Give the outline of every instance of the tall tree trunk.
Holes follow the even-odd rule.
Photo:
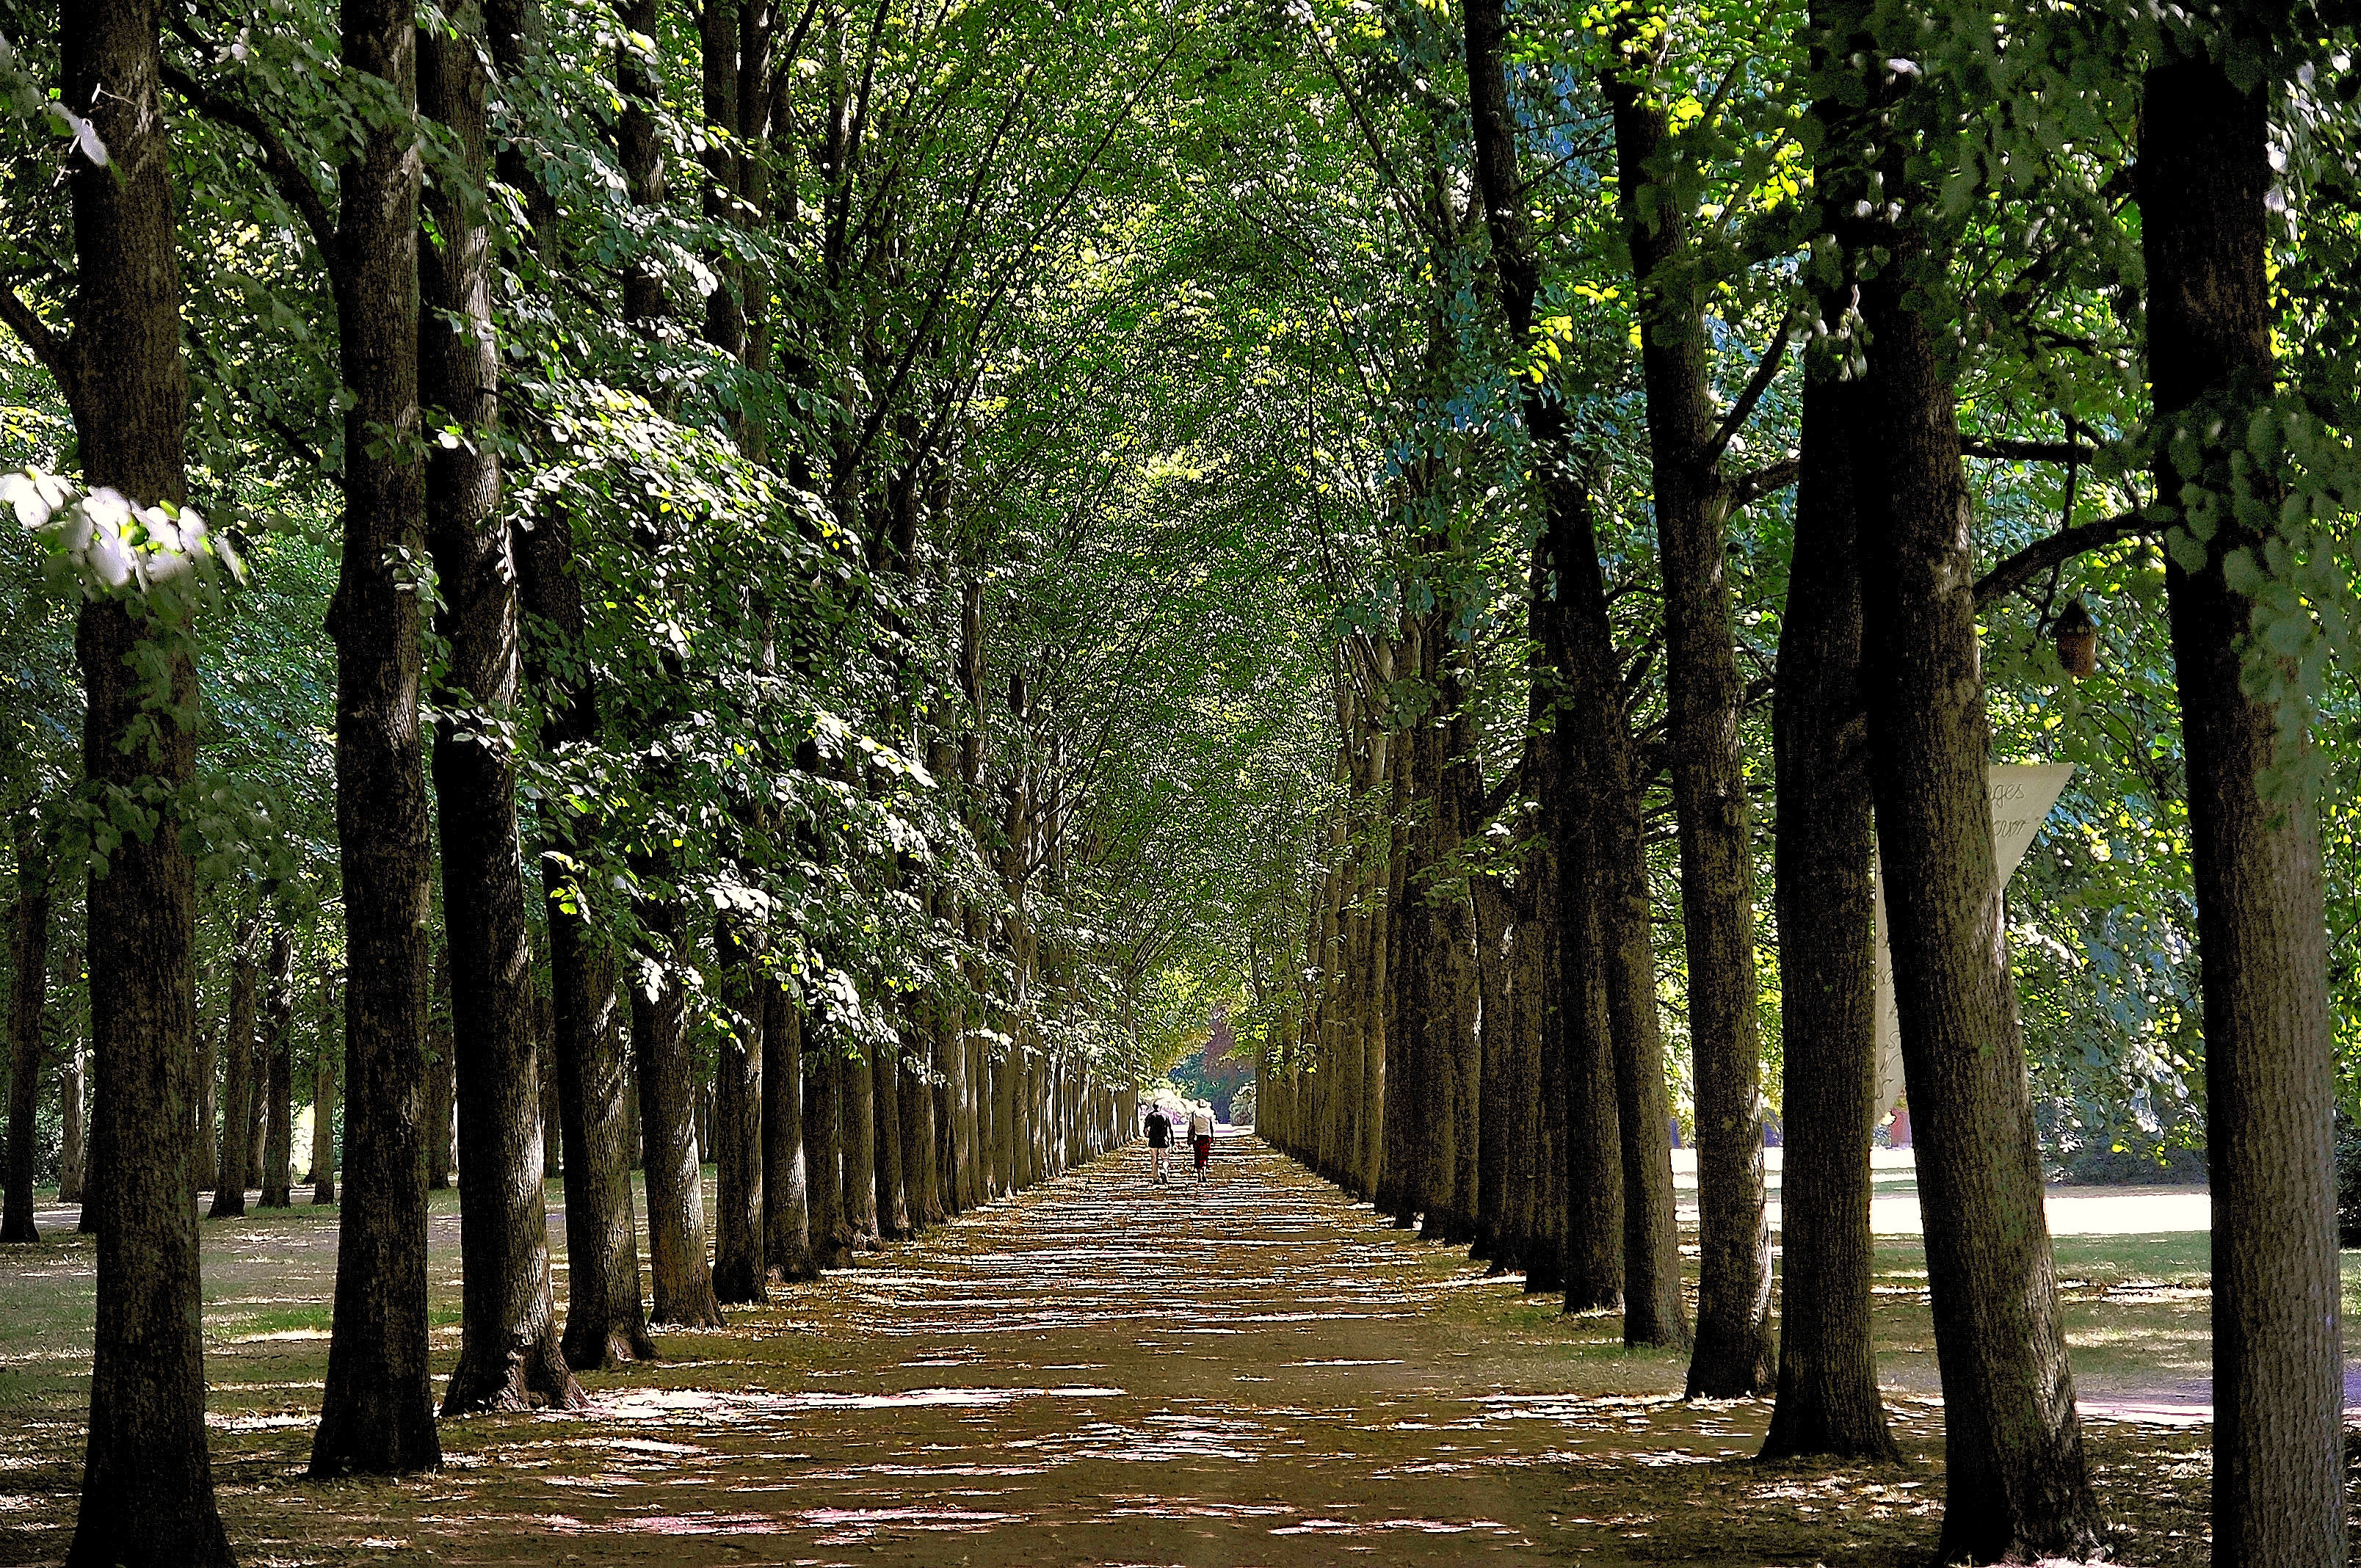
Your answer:
[[[723,1323],[708,1259],[702,1201],[700,1153],[692,1119],[696,1066],[685,1035],[686,994],[677,969],[684,960],[681,905],[667,896],[642,904],[639,918],[653,947],[642,955],[631,991],[632,1044],[640,1093],[653,1294],[652,1321],[690,1327],[719,1327]]]
[[[100,599],[82,609],[75,648],[87,695],[82,763],[90,784],[138,796],[151,784],[169,793],[151,834],[124,839],[86,888],[92,1044],[98,1060],[96,1308],[88,1436],[80,1512],[67,1562],[76,1567],[229,1564],[234,1561],[214,1502],[206,1437],[198,1236],[192,1169],[194,879],[177,795],[193,774],[194,735],[169,715],[193,710],[198,693],[189,641],[119,599]],[[104,169],[69,154],[78,276],[68,386],[85,479],[148,504],[183,501],[188,389],[181,361],[175,221],[154,0],[82,0],[61,7],[62,103],[89,116],[110,158]],[[123,745],[160,702],[170,705],[146,745]]]
[[[1873,822],[1861,684],[1861,597],[1850,432],[1872,417],[1832,374],[1815,365],[1805,390],[1799,487],[1774,707],[1775,781],[1780,813],[1774,847],[1784,1050],[1782,1312],[1777,1394],[1763,1457],[1822,1454],[1894,1463],[1899,1457],[1879,1394],[1872,1334],[1871,1175],[1867,1154],[1874,1115]]]
[[[1725,492],[1716,471],[1702,317],[1686,258],[1688,216],[1678,184],[1658,178],[1671,130],[1655,76],[1662,35],[1634,20],[1614,40],[1624,55],[1605,83],[1613,110],[1621,214],[1639,298],[1655,513],[1664,593],[1670,752],[1678,832],[1699,1168],[1700,1278],[1696,1338],[1686,1392],[1692,1398],[1743,1398],[1771,1389],[1776,1374],[1770,1316],[1772,1276],[1763,1168],[1752,861],[1741,718],[1745,685],[1737,670],[1726,567]]]
[[[292,1122],[292,1036],[293,1015],[291,934],[282,927],[275,930],[271,946],[265,1008],[264,1037],[267,1069],[257,1077],[265,1089],[267,1132],[258,1182],[260,1208],[286,1208],[291,1206]]]
[[[766,1299],[763,1131],[764,994],[771,991],[752,948],[741,940],[736,922],[725,916],[717,920],[715,944],[730,1024],[718,1043],[715,1099],[717,1232],[713,1272],[713,1291],[720,1303],[760,1302]]]
[[[462,1301],[460,1357],[445,1387],[443,1416],[587,1404],[560,1345],[547,1242],[541,1076],[518,821],[513,730],[521,676],[520,611],[511,536],[500,505],[499,367],[493,331],[487,71],[483,63],[483,16],[474,3],[453,5],[445,26],[419,30],[421,111],[449,137],[456,167],[437,180],[425,204],[436,241],[422,246],[421,400],[439,426],[463,429],[466,439],[435,449],[427,466],[427,539],[445,601],[436,625],[450,652],[434,754],[450,987],[453,1092],[460,1148]]]
[[[561,1346],[568,1367],[609,1372],[630,1363],[657,1359],[643,1305],[631,1178],[631,1129],[624,1090],[628,1069],[624,1022],[611,952],[589,929],[581,891],[566,886],[559,859],[544,858],[545,906],[553,959],[553,992],[558,1044],[555,1064],[567,1158],[564,1178],[569,1298]]]
[[[816,1270],[850,1266],[854,1240],[846,1212],[843,1173],[843,1070],[834,1042],[823,1035],[816,1049],[805,1049],[804,1119],[810,1235]],[[809,1020],[806,1020],[806,1041],[811,1045]]]
[[[1547,820],[1558,854],[1561,1036],[1565,1086],[1565,1263],[1569,1307],[1604,1301],[1609,1279],[1603,1267],[1609,1247],[1587,1244],[1602,1272],[1586,1280],[1578,1259],[1607,1211],[1576,1212],[1587,1193],[1605,1194],[1604,1177],[1581,1186],[1608,1121],[1597,1098],[1603,1051],[1611,1045],[1624,1228],[1622,1271],[1626,1343],[1687,1347],[1690,1338],[1682,1294],[1661,1042],[1657,1026],[1637,767],[1630,743],[1590,494],[1578,473],[1563,403],[1531,383],[1520,394],[1545,513],[1534,595],[1549,629],[1544,652],[1563,685],[1552,733],[1557,750],[1555,806]],[[1532,337],[1542,269],[1526,212],[1505,63],[1508,45],[1502,0],[1471,0],[1466,8],[1466,49],[1477,181],[1509,327],[1521,344]],[[1582,992],[1604,978],[1607,1036],[1597,1034],[1600,1004]]]
[[[903,1159],[900,1098],[902,1043],[897,1040],[873,1046],[870,1051],[874,1134],[873,1155],[877,1186],[880,1235],[886,1240],[906,1240],[912,1234]],[[906,1029],[909,1018],[905,1008],[896,1022]]]
[[[218,1016],[204,1021],[199,1028],[194,1071],[194,1125],[196,1140],[192,1153],[192,1175],[198,1191],[210,1193],[216,1187],[218,1168],[217,1119],[218,1047],[221,1020]],[[203,1011],[202,994],[197,1007],[201,1015]]]
[[[100,1151],[104,1102],[98,1091],[104,1078],[103,1069],[90,1083],[91,1095],[87,1116],[87,1135],[78,1173],[80,1205],[77,1225],[77,1234],[95,1235],[100,1232],[103,1206],[100,1201],[106,1175]]]
[[[423,550],[423,470],[418,397],[418,243],[421,159],[416,125],[415,12],[397,0],[342,0],[343,65],[382,84],[387,109],[342,168],[335,281],[344,381],[355,399],[346,417],[345,537],[339,581],[326,620],[338,651],[337,819],[346,922],[347,1194],[341,1209],[334,1321],[323,1409],[310,1467],[315,1476],[434,1469],[441,1459],[429,1385],[424,1161],[431,842],[419,719],[423,609],[399,563]]]
[[[82,1204],[86,1159],[85,1116],[87,1064],[83,1042],[77,1038],[69,1041],[59,1071],[61,1140],[60,1171],[60,1202],[71,1204]]]
[[[1512,1003],[1513,972],[1520,941],[1532,940],[1531,927],[1516,920],[1510,900],[1494,876],[1470,879],[1481,1003],[1479,1121],[1477,1224],[1471,1256],[1489,1260],[1494,1275],[1523,1269],[1527,1238],[1514,1229],[1510,1218],[1510,1171],[1530,1172],[1532,1091],[1530,1082],[1520,1084],[1521,1058],[1532,1042],[1519,1039]]]
[[[2171,627],[2187,751],[2203,999],[2209,1165],[2216,1206],[2212,1239],[2214,1390],[2213,1560],[2219,1565],[2343,1564],[2347,1553],[2333,1109],[2334,1049],[2328,1008],[2322,852],[2316,803],[2266,794],[2272,774],[2302,760],[2279,705],[2242,681],[2241,660],[2254,630],[2255,602],[2230,585],[2224,563],[2235,551],[2267,559],[2262,533],[2223,497],[2210,538],[2200,541],[2186,512],[2167,554]],[[2273,186],[2266,84],[2239,90],[2218,62],[2198,55],[2158,66],[2147,75],[2137,167],[2147,271],[2149,371],[2159,421],[2158,498],[2182,506],[2231,465],[2275,384],[2267,203]],[[2204,472],[2182,474],[2175,465],[2184,440],[2206,454]],[[2276,504],[2277,477],[2265,472],[2256,488]]]
[[[247,1167],[247,1109],[251,1101],[256,1058],[257,1013],[260,971],[254,948],[258,930],[258,916],[250,914],[240,919],[233,938],[231,992],[228,1017],[228,1058],[224,1091],[221,1136],[214,1196],[207,1217],[216,1219],[243,1215],[249,1171]]]
[[[1988,739],[1975,626],[1971,503],[1962,468],[1951,375],[1909,292],[1917,271],[1937,264],[1919,228],[1881,225],[1858,237],[1886,251],[1877,272],[1861,284],[1860,310],[1870,338],[1866,400],[1876,419],[1855,444],[1870,459],[1854,481],[1862,530],[1863,642],[1879,655],[1865,663],[1875,808],[1945,1409],[1947,1502],[1939,1552],[1947,1561],[2089,1555],[2097,1525],[2054,1289],[2055,1272],[2012,976],[1986,782]],[[1898,138],[1877,147],[1872,172],[1845,162],[1819,171],[1839,210],[1872,190],[1917,221],[1933,198],[1912,183]],[[1875,98],[1886,94],[1885,50],[1851,47],[1863,13],[1850,6],[1837,56],[1862,60]],[[1839,158],[1893,132],[1848,123],[1823,148]]]
[[[244,1164],[249,1182],[258,1190],[264,1188],[267,1177],[265,1159],[274,1046],[267,976],[249,1077],[249,1092],[241,1115],[245,1146]]]
[[[335,1201],[335,1121],[336,1100],[336,1069],[332,1034],[336,991],[332,981],[324,975],[321,990],[322,1017],[315,1047],[313,1099],[314,1115],[311,1156],[311,1179],[314,1186],[314,1205],[333,1205]]]
[[[769,1277],[784,1283],[816,1279],[819,1273],[812,1245],[808,1165],[805,1147],[800,1013],[785,986],[767,977],[763,981],[762,1135],[764,1254]]]
[[[936,1153],[937,1132],[933,1062],[938,1054],[939,1030],[936,1004],[929,999],[916,1005],[920,1014],[917,1038],[907,1052],[900,1095],[904,1175],[913,1235],[941,1223],[945,1219]]]
[[[1394,777],[1391,806],[1394,848],[1387,905],[1388,935],[1382,956],[1387,1002],[1379,1131],[1380,1153],[1373,1205],[1377,1212],[1390,1216],[1397,1229],[1414,1225],[1421,1201],[1422,1154],[1414,1124],[1421,1098],[1417,1048],[1420,998],[1412,927],[1422,919],[1410,880],[1421,849],[1423,828],[1411,814],[1424,804],[1415,783],[1422,774],[1420,729],[1414,725],[1394,729],[1391,743]],[[1400,647],[1408,659],[1397,661],[1397,678],[1413,678],[1422,665],[1422,643],[1406,620]],[[1284,1111],[1276,1094],[1268,1101],[1274,1124],[1283,1135]],[[1269,1082],[1276,1089],[1281,1080],[1275,1069]]]
[[[5,1213],[0,1215],[0,1243],[36,1243],[41,1238],[34,1214],[36,1113],[41,1071],[41,1017],[47,1003],[51,870],[37,805],[27,806],[16,825],[16,895],[11,936],[10,1063]]]
[[[447,940],[435,951],[432,973],[432,1008],[427,1025],[427,1050],[424,1123],[427,1186],[434,1190],[453,1186],[456,1105],[456,1033],[453,1009],[449,951]]]

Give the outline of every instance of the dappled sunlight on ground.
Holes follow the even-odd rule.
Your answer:
[[[401,1484],[302,1481],[325,1355],[334,1215],[302,1212],[204,1226],[214,1461],[234,1536],[248,1563],[861,1563],[1071,1565],[1714,1562],[1879,1564],[1927,1563],[1940,1511],[1940,1426],[1921,1259],[1914,1241],[1879,1243],[1882,1362],[1907,1467],[1871,1472],[1756,1464],[1767,1402],[1679,1402],[1680,1361],[1623,1349],[1614,1314],[1573,1316],[1457,1255],[1426,1247],[1245,1135],[1223,1140],[1213,1183],[1148,1184],[1143,1152],[1120,1154],[760,1308],[732,1309],[726,1331],[663,1336],[665,1361],[588,1382],[592,1409],[447,1422],[445,1471]],[[2204,1293],[2187,1237],[2143,1238],[2118,1261],[2059,1245],[2076,1356],[2117,1390],[2090,1430],[2102,1492],[2130,1528],[2114,1543],[2130,1563],[2202,1562],[2207,1433],[2177,1387],[2204,1370]],[[71,1532],[87,1383],[89,1243],[59,1234],[0,1288],[0,1563],[56,1562]],[[456,1357],[456,1227],[450,1194],[435,1195],[433,1277],[438,1373]]]

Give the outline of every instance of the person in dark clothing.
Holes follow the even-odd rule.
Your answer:
[[[1145,1130],[1152,1159],[1152,1180],[1161,1183],[1169,1181],[1168,1161],[1172,1142],[1172,1124],[1160,1108],[1151,1107],[1145,1120]]]

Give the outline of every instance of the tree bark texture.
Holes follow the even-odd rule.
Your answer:
[[[805,1049],[804,1112],[810,1237],[816,1268],[840,1268],[850,1266],[854,1240],[846,1211],[843,1169],[843,1069],[833,1045],[823,1033],[816,1049]],[[810,1020],[804,1028],[807,1046],[813,1045]]]
[[[315,1048],[313,1091],[313,1121],[310,1178],[314,1187],[314,1205],[330,1205],[335,1202],[335,1119],[336,1101],[336,1070],[332,1035],[335,1000],[333,988],[324,981],[322,988],[322,1019]]]
[[[79,1205],[84,1199],[84,1172],[88,1162],[85,1134],[86,1072],[87,1061],[82,1041],[70,1040],[59,1069],[61,1143],[60,1168],[60,1202]]]
[[[1873,821],[1861,680],[1861,595],[1850,430],[1870,418],[1855,389],[1816,365],[1806,388],[1794,541],[1774,699],[1775,779],[1779,813],[1774,847],[1784,1050],[1782,1311],[1777,1393],[1763,1457],[1814,1455],[1899,1462],[1878,1387],[1872,1334],[1871,1138],[1874,1107]]]
[[[1855,444],[1869,460],[1854,476],[1861,539],[1865,661],[1875,807],[1946,1417],[1947,1504],[1939,1551],[1948,1561],[2089,1555],[2097,1526],[2055,1294],[2055,1277],[1985,782],[1989,744],[1976,636],[1971,519],[1949,369],[1907,293],[1909,274],[1929,261],[1919,230],[1887,227],[1876,232],[1890,259],[1861,285],[1860,309],[1870,336],[1866,402],[1877,418]],[[1883,195],[1914,214],[1923,206],[1896,148],[1881,153]],[[1863,183],[1841,166],[1828,181],[1840,203]],[[1858,133],[1829,141],[1832,148],[1863,145]],[[1869,63],[1883,91],[1881,57]]]
[[[218,1163],[217,1124],[218,1069],[218,1045],[221,1021],[218,1017],[203,1021],[198,1028],[198,1040],[194,1068],[195,1082],[194,1126],[196,1141],[192,1155],[192,1176],[199,1192],[212,1192],[216,1186]],[[203,1004],[201,996],[198,1006],[202,1016]]]
[[[2254,602],[2230,587],[2224,562],[2234,550],[2266,554],[2260,531],[2224,505],[2196,570],[2169,550],[2168,592],[2187,755],[2203,1002],[2209,1168],[2216,1209],[2212,1239],[2214,1394],[2213,1562],[2225,1567],[2344,1563],[2347,1548],[2334,1131],[2334,1047],[2328,1002],[2323,860],[2316,803],[2272,797],[2269,776],[2292,762],[2277,704],[2244,685],[2240,663],[2255,630]],[[2225,487],[2212,465],[2246,444],[2255,408],[2272,393],[2274,378],[2267,200],[2273,186],[2267,86],[2240,91],[2211,58],[2166,62],[2147,75],[2137,169],[2147,267],[2149,372],[2163,436],[2157,494],[2167,506]],[[2178,471],[2183,431],[2209,458],[2206,473]],[[2194,537],[2194,518],[2185,511],[2179,530]]]
[[[840,1082],[841,1156],[845,1220],[855,1250],[876,1251],[882,1245],[876,1171],[876,1121],[873,1069],[865,1056],[846,1056],[837,1059]]]
[[[753,949],[741,939],[735,922],[725,916],[717,921],[715,942],[730,1022],[718,1043],[714,1112],[717,1222],[712,1289],[721,1304],[766,1300],[763,1132],[764,992],[769,990]]]
[[[652,1321],[690,1327],[719,1327],[722,1322],[708,1258],[702,1201],[700,1153],[692,1119],[697,1074],[685,1027],[686,997],[676,966],[684,960],[681,905],[668,898],[643,903],[639,917],[653,946],[642,955],[631,989],[633,1057],[639,1083],[653,1300]]]
[[[433,1190],[447,1189],[454,1184],[456,1143],[456,1038],[453,1014],[449,949],[447,939],[436,949],[433,962],[430,1012],[427,1025],[427,1053],[424,1128],[427,1185]]]
[[[1628,53],[1605,83],[1614,116],[1620,206],[1640,305],[1656,529],[1664,583],[1670,754],[1679,843],[1699,1176],[1700,1284],[1688,1397],[1741,1398],[1769,1390],[1775,1378],[1775,1348],[1770,1319],[1772,1272],[1765,1196],[1749,814],[1740,721],[1745,686],[1737,668],[1727,574],[1725,504],[1711,450],[1715,423],[1708,398],[1704,323],[1683,262],[1688,247],[1685,196],[1651,172],[1671,135],[1666,110],[1640,42],[1621,33],[1616,43]]]
[[[463,1291],[460,1356],[445,1390],[444,1417],[550,1405],[572,1409],[587,1403],[560,1346],[547,1243],[541,1077],[518,822],[513,736],[522,665],[520,608],[511,535],[500,508],[499,374],[491,308],[493,261],[489,217],[488,74],[482,62],[481,12],[468,4],[453,9],[450,27],[419,31],[421,112],[448,135],[458,169],[436,183],[425,204],[437,244],[422,239],[421,399],[439,425],[459,427],[467,438],[434,450],[426,467],[426,533],[445,602],[437,620],[450,660],[434,752],[451,1002],[451,1071],[460,1157]]]
[[[266,1067],[257,1077],[264,1091],[267,1132],[258,1183],[261,1208],[286,1208],[291,1206],[292,1164],[292,1047],[293,1016],[291,934],[281,927],[273,931],[264,1010],[263,1037]]]
[[[201,1287],[192,1169],[194,876],[177,797],[193,775],[194,733],[148,709],[148,671],[161,675],[157,697],[181,710],[195,705],[197,679],[184,629],[169,630],[118,599],[88,602],[80,612],[75,651],[87,694],[82,763],[92,793],[160,794],[153,831],[124,838],[86,887],[92,1045],[98,1062],[96,1283],[90,1411],[81,1508],[67,1562],[78,1568],[231,1564],[234,1559],[215,1507],[204,1418]],[[175,225],[154,0],[88,0],[61,7],[62,102],[89,117],[111,157],[105,169],[69,155],[78,272],[68,393],[86,481],[115,488],[142,504],[184,501],[188,386],[182,365]]]
[[[420,457],[418,239],[422,162],[417,132],[414,11],[395,0],[342,0],[343,65],[382,83],[393,115],[369,126],[359,150],[344,164],[334,266],[344,381],[355,400],[346,417],[345,548],[327,625],[337,648],[337,825],[346,909],[346,1168],[328,1372],[310,1469],[315,1476],[403,1473],[440,1466],[428,1368],[424,1138],[431,843],[419,716],[422,662],[421,605],[397,564],[423,550],[423,466]]]
[[[36,806],[28,806],[16,824],[16,893],[11,934],[10,1061],[5,1212],[0,1212],[0,1243],[35,1243],[41,1239],[34,1213],[36,1113],[42,1066],[41,1016],[47,1002],[51,868]]]
[[[560,1103],[568,1157],[564,1177],[570,1301],[561,1343],[566,1365],[577,1370],[609,1370],[658,1356],[645,1318],[631,1183],[631,1129],[624,1093],[627,1062],[623,1021],[611,951],[595,937],[578,902],[580,894],[558,881],[544,894],[552,952]],[[545,879],[559,874],[555,859],[543,862]]]
[[[250,1104],[257,1058],[257,1021],[261,970],[254,951],[258,930],[258,916],[249,915],[240,920],[233,938],[231,990],[228,1018],[228,1053],[224,1087],[222,1121],[215,1190],[207,1217],[216,1219],[243,1215],[248,1175],[246,1108]]]
[[[877,1184],[880,1235],[884,1240],[906,1240],[912,1234],[902,1146],[900,1093],[902,1086],[899,1059],[903,1047],[898,1040],[873,1046],[870,1052],[875,1137],[873,1146]],[[907,1027],[908,1014],[903,1010],[897,1022]]]
[[[763,981],[762,1139],[764,1255],[768,1277],[783,1283],[805,1281],[819,1277],[812,1244],[808,1169],[804,1142],[802,1018],[785,985],[767,977]]]

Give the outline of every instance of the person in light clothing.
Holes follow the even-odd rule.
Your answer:
[[[1195,1170],[1201,1182],[1206,1179],[1214,1125],[1210,1107],[1201,1105],[1192,1110],[1189,1122],[1189,1131],[1193,1151]]]

